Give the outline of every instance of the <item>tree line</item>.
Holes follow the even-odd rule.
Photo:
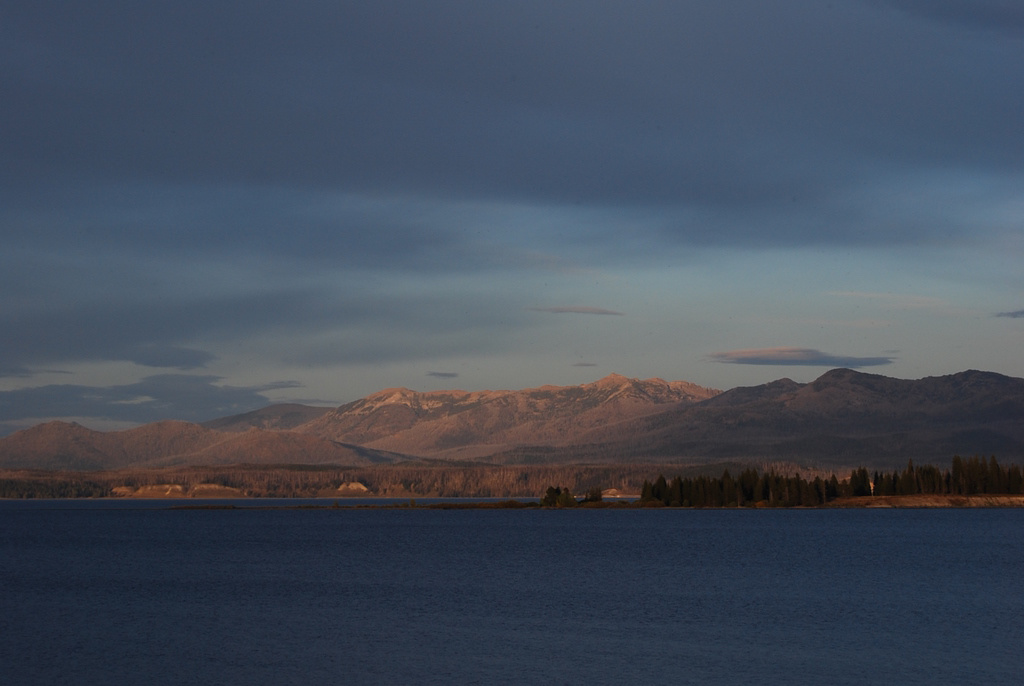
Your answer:
[[[809,481],[797,473],[791,476],[773,472],[761,473],[750,467],[735,477],[726,469],[720,477],[701,476],[693,477],[676,477],[669,481],[661,474],[654,482],[645,481],[642,487],[640,500],[641,504],[656,504],[674,507],[731,507],[762,506],[775,507],[820,506],[848,493],[849,480],[839,481],[834,474],[826,480],[819,476]]]
[[[771,471],[763,474],[752,468],[745,469],[735,478],[726,469],[721,476],[674,477],[670,482],[661,474],[654,482],[645,480],[641,489],[640,504],[682,507],[734,507],[763,506],[772,507],[821,506],[841,498],[920,494],[953,495],[997,494],[1024,495],[1024,476],[1019,465],[1001,466],[994,456],[987,459],[977,456],[965,459],[958,455],[953,458],[951,467],[943,470],[931,465],[915,466],[911,460],[903,471],[869,473],[865,467],[854,469],[848,478],[840,481],[834,473],[828,479],[817,476],[810,480],[803,478],[800,474],[786,475]]]
[[[640,494],[642,504],[690,507],[819,506],[844,497],[929,494],[950,495],[997,494],[1024,494],[1024,479],[1020,465],[1001,466],[995,458],[955,456],[947,469],[909,464],[902,470],[869,472],[861,466],[842,481],[833,475],[802,476],[792,464],[761,464],[759,469],[730,463],[718,478],[706,475],[710,466],[680,468],[681,474],[668,481],[663,475],[650,482],[650,476],[660,465],[453,465],[449,463],[374,466],[366,467],[239,465],[224,467],[187,467],[156,469],[132,469],[109,472],[55,472],[24,470],[0,472],[0,498],[72,498],[112,496],[118,487],[136,488],[160,484],[179,484],[187,490],[199,484],[214,484],[235,489],[247,497],[332,497],[343,484],[360,483],[376,497],[425,497],[523,498],[553,496],[554,504],[579,501],[573,493],[586,494],[586,504],[599,503],[601,490],[613,488],[624,494]],[[544,491],[552,483],[568,485],[554,488]]]
[[[106,497],[112,495],[112,488],[109,484],[90,479],[71,478],[0,478],[0,498],[20,499],[33,498],[89,498]]]
[[[958,455],[954,457],[950,468],[942,471],[930,465],[916,467],[911,460],[904,470],[890,473],[874,472],[872,495],[946,494],[951,495],[1002,494],[1024,495],[1024,474],[1017,464],[1001,466],[993,455],[987,459],[977,456],[964,459]]]

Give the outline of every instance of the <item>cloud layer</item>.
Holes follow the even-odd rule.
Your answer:
[[[534,311],[558,314],[584,314],[601,315],[624,316],[625,313],[603,308],[588,306],[553,306],[551,307],[540,307],[530,308]]]
[[[893,357],[862,357],[835,355],[812,349],[791,347],[776,347],[774,348],[740,350],[712,353],[709,357],[715,361],[733,364],[783,366],[840,367],[855,368],[893,364]]]

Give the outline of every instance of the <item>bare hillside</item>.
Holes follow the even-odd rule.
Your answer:
[[[666,407],[692,404],[715,396],[720,392],[683,381],[666,382],[660,379],[639,380],[613,374],[594,383],[568,387],[547,386],[519,391],[438,391],[421,393],[402,388],[385,390],[341,407],[297,428],[299,431],[379,449],[428,457],[455,459],[478,458],[522,445],[542,445],[559,446],[570,444],[582,433],[592,428],[613,425],[625,420],[663,411]]]

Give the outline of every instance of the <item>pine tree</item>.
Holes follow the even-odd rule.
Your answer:
[[[870,478],[867,471],[863,466],[852,471],[849,481],[851,495],[855,497],[871,496],[871,489]]]
[[[988,475],[987,479],[988,485],[988,493],[1006,493],[1006,477],[1005,473],[999,465],[994,455],[990,457],[988,465]]]
[[[912,495],[918,493],[916,475],[912,460],[909,460],[907,467],[901,475],[896,489],[898,495]]]
[[[552,507],[557,505],[559,496],[561,495],[561,490],[559,487],[549,486],[545,494],[542,498],[540,504],[546,507]]]
[[[577,501],[569,489],[567,487],[561,491],[556,500],[556,507],[574,507],[578,505]]]
[[[721,504],[726,507],[737,505],[736,484],[727,468],[723,473],[721,480],[721,491],[722,495]]]
[[[652,495],[654,499],[659,500],[666,504],[665,501],[668,491],[668,486],[664,475],[659,475],[652,488]]]
[[[839,497],[839,484],[838,479],[835,474],[832,474],[830,478],[826,484],[825,497],[826,502],[833,500]]]
[[[952,461],[951,474],[950,478],[951,484],[949,492],[955,494],[966,494],[966,471],[964,461],[959,455],[955,455]]]
[[[679,507],[683,505],[682,482],[681,476],[675,476],[668,487],[666,497],[664,501],[667,506]]]
[[[1024,487],[1024,477],[1019,466],[1017,465],[1011,465],[1007,472],[1007,493],[1017,495],[1022,494],[1022,487]]]

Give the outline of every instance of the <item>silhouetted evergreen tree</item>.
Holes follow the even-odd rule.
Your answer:
[[[759,481],[759,477],[756,470],[748,468],[741,473],[738,484],[738,505],[743,506],[753,506],[758,498],[754,494]]]
[[[552,507],[557,505],[558,499],[561,494],[561,487],[549,486],[546,491],[545,495],[541,498],[540,502],[541,506]]]
[[[823,480],[819,477],[815,477],[814,482],[808,482],[806,493],[802,499],[806,504],[815,506],[825,504],[825,489]]]
[[[849,488],[851,497],[871,496],[871,489],[870,478],[866,469],[861,467],[852,471],[849,480]]]
[[[667,505],[675,507],[679,507],[683,505],[682,482],[681,477],[677,476],[669,483],[666,498],[667,502],[663,501]]]
[[[877,471],[875,471],[872,476],[873,492],[876,495],[887,495],[885,485],[884,474]]]
[[[994,455],[990,457],[988,468],[987,486],[988,490],[985,492],[992,493],[1007,493],[1006,474],[1000,467]]]
[[[723,473],[721,480],[721,504],[726,507],[737,506],[736,483],[727,468]]]
[[[565,487],[556,499],[556,507],[574,507],[578,505],[578,503],[569,489]]]
[[[912,495],[918,493],[916,475],[912,460],[909,460],[906,468],[900,476],[896,489],[897,495]]]
[[[917,469],[917,476],[918,492],[928,494],[941,494],[945,492],[944,484],[945,480],[941,471],[937,468],[931,465],[925,465]]]
[[[966,468],[963,460],[959,455],[955,455],[952,460],[950,484],[948,492],[955,494],[965,494],[966,486]]]
[[[665,504],[667,504],[666,499],[668,492],[668,486],[664,475],[659,475],[659,476],[652,486],[652,495],[653,499],[660,500]]]
[[[1024,476],[1019,466],[1017,465],[1011,465],[1008,470],[1007,477],[1007,493],[1012,494],[1020,494],[1024,493]]]
[[[826,502],[833,500],[839,497],[839,485],[838,478],[833,474],[827,482],[826,485]]]

